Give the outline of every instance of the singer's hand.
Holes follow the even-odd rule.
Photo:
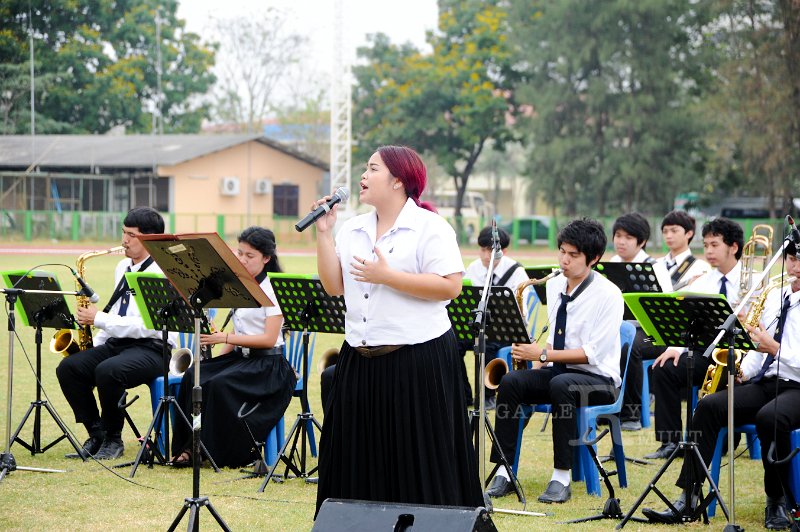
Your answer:
[[[330,211],[316,220],[315,224],[318,233],[326,233],[332,230],[335,224],[337,217],[338,204],[332,207]],[[330,194],[312,204],[310,211],[314,211],[316,208],[330,200],[333,194]]]
[[[89,325],[93,325],[98,310],[95,306],[91,305],[88,307],[78,307],[76,311],[76,318],[78,322],[81,326]]]
[[[373,284],[387,284],[390,278],[392,271],[378,246],[373,249],[376,256],[376,261],[370,261],[358,256],[354,256],[350,272],[356,281],[365,282]]]

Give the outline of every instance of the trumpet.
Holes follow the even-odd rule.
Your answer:
[[[194,360],[194,356],[192,350],[185,348],[180,348],[173,351],[169,364],[169,373],[180,378],[192,364]]]
[[[508,365],[504,359],[496,358],[488,363],[485,368],[484,375],[484,384],[487,389],[497,389],[503,376],[509,372]],[[550,274],[540,279],[529,279],[519,284],[515,290],[515,296],[521,315],[525,318],[523,298],[523,293],[526,288],[530,286],[535,286],[543,284],[562,273],[561,269],[554,269]],[[513,360],[513,370],[527,369],[527,362],[522,360]]]

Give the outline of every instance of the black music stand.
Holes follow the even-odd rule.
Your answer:
[[[735,316],[727,301],[721,295],[680,294],[624,294],[624,299],[646,333],[654,338],[657,345],[687,345],[687,394],[685,438],[689,438],[692,432],[692,384],[695,351],[701,350],[714,342],[719,328]],[[705,478],[698,481],[694,477],[695,470],[691,462],[688,467],[689,475],[688,488],[684,490],[687,505],[681,516],[683,522],[698,521],[702,516],[704,524],[708,524],[707,507],[712,500],[716,499],[728,520],[729,514],[718,488],[701,457],[696,443],[683,439],[630,510],[616,528],[621,530],[652,489],[665,502],[671,511],[678,513],[676,509],[656,485],[658,481],[678,456],[683,452],[684,462],[696,460],[702,468]],[[740,325],[731,343],[742,349],[755,349],[747,334]],[[707,496],[700,501],[696,508],[692,507],[693,494],[699,492],[704,480],[708,480],[711,488]]]
[[[176,398],[169,393],[169,362],[171,358],[171,352],[168,341],[168,331],[194,333],[194,312],[164,275],[150,272],[130,272],[125,274],[129,287],[133,290],[135,300],[147,329],[160,330],[162,334],[162,371],[163,383],[162,394],[150,425],[141,440],[141,445],[134,462],[122,465],[132,467],[128,478],[133,478],[139,465],[145,456],[149,454],[148,466],[152,467],[156,462],[160,465],[171,465],[168,457],[170,452],[170,406],[174,409],[186,425],[191,430],[192,425],[178,404]],[[200,443],[201,453],[208,458],[215,471],[219,473],[219,469],[201,441]],[[208,325],[203,314],[202,320],[202,332],[208,332]],[[160,451],[157,441],[163,441],[164,455]],[[155,440],[150,439],[155,430]],[[148,448],[152,448],[152,453],[146,453]]]
[[[481,395],[483,391],[483,376],[484,368],[479,359],[478,353],[484,353],[486,340],[507,345],[514,343],[531,343],[530,336],[513,292],[506,286],[492,286],[488,294],[490,303],[484,311],[485,321],[480,323],[481,315],[476,318],[483,296],[484,288],[477,286],[464,286],[460,295],[447,305],[448,313],[458,340],[474,343],[476,353],[473,409],[469,412],[471,429],[478,457],[482,460],[482,454],[479,450],[480,440]],[[500,456],[500,462],[496,464],[489,475],[483,482],[485,488],[500,466],[504,465],[512,478],[512,485],[520,503],[527,504],[519,482],[512,470],[510,463],[496,442],[496,436],[484,410],[484,422],[491,446],[496,447]],[[530,515],[546,515],[529,512]]]
[[[258,283],[247,271],[220,237],[215,233],[170,235],[142,235],[138,237],[165,275],[194,311],[194,330],[196,341],[194,347],[194,359],[200,361],[200,341],[202,309],[208,306],[228,308],[250,308],[272,305]],[[201,507],[206,507],[223,530],[230,530],[206,496],[200,497],[200,433],[202,426],[202,390],[200,384],[200,363],[194,363],[194,386],[192,390],[193,410],[192,418],[193,496],[185,498],[184,504],[168,530],[174,530],[189,509],[188,530],[199,529],[199,511]]]
[[[19,297],[17,309],[20,310],[22,325],[35,327],[36,362],[35,369],[36,386],[35,397],[10,439],[11,446],[15,441],[31,452],[32,456],[38,453],[43,453],[62,440],[66,438],[77,452],[81,448],[69,433],[66,427],[53,408],[46,400],[42,400],[41,367],[42,328],[65,329],[75,329],[74,319],[61,292],[60,284],[54,274],[42,271],[28,272],[4,272],[3,275],[10,285],[23,290]],[[41,443],[41,408],[46,410],[61,430],[61,435],[43,447]],[[29,444],[18,436],[33,413],[33,440]],[[25,290],[36,290],[46,292],[25,292]],[[87,459],[79,453],[84,461]]]
[[[595,267],[598,272],[609,280],[618,287],[623,294],[630,293],[660,293],[663,291],[657,279],[652,263],[599,262]],[[623,317],[624,320],[633,320],[636,319],[626,304]]]
[[[309,430],[313,433],[314,426],[321,432],[322,428],[311,412],[307,394],[307,386],[309,374],[309,332],[318,332],[343,334],[345,330],[344,323],[345,304],[343,296],[329,296],[325,291],[319,279],[291,274],[270,274],[270,279],[285,321],[285,327],[289,330],[302,331],[303,352],[301,373],[302,387],[300,392],[301,410],[287,436],[275,462],[271,467],[258,491],[263,492],[281,461],[287,466],[283,478],[287,478],[290,470],[297,477],[306,478],[314,474],[318,467],[306,471],[306,448]],[[294,461],[297,457],[298,440],[300,443],[299,465]],[[291,442],[291,448],[287,455],[287,449]]]

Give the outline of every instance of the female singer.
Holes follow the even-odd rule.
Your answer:
[[[283,415],[290,402],[296,382],[295,372],[283,355],[284,341],[281,334],[283,318],[267,273],[281,271],[276,252],[275,238],[272,231],[259,227],[249,227],[238,236],[238,257],[249,273],[253,275],[274,305],[270,307],[236,309],[233,314],[233,333],[219,332],[200,335],[201,345],[224,344],[219,356],[203,361],[200,374],[203,400],[203,421],[200,439],[218,466],[238,467],[253,462],[252,443],[245,422],[253,433],[265,437]],[[177,423],[175,427],[173,466],[187,466],[191,464],[191,433],[184,423]],[[183,376],[178,401],[188,418],[191,412],[191,392],[193,385],[193,373],[190,368]],[[244,402],[251,406],[261,404],[241,421],[237,415]]]
[[[408,147],[384,146],[371,156],[360,182],[360,201],[376,209],[348,220],[333,238],[337,207],[317,221],[317,264],[321,282],[330,295],[344,295],[346,303],[346,335],[340,351],[321,437],[317,509],[329,497],[433,505],[484,506],[463,394],[461,361],[445,305],[460,293],[463,264],[452,227],[419,198],[426,184],[426,169],[418,154]]]

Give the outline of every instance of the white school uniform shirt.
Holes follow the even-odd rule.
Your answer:
[[[774,335],[784,297],[788,294],[790,299],[790,306],[788,310],[777,358],[766,371],[764,378],[774,377],[778,375],[780,379],[800,382],[800,307],[800,291],[791,293],[791,287],[787,286],[782,293],[774,289],[767,297],[761,319],[761,326],[767,329],[769,335]],[[740,368],[744,376],[749,379],[754,377],[760,370],[768,354],[755,351],[749,351],[743,360]]]
[[[118,298],[107,313],[102,311],[97,312],[94,321],[94,325],[97,330],[93,335],[93,346],[103,345],[109,337],[141,339],[145,338],[162,339],[162,331],[145,328],[142,315],[132,295],[125,316],[119,316],[122,297]],[[118,286],[129,265],[132,272],[138,272],[144,260],[134,265],[130,258],[125,258],[118,263],[115,269],[114,280],[114,287]],[[171,348],[175,348],[178,344],[178,333],[170,331],[168,335],[168,342]],[[163,273],[161,268],[153,261],[144,271],[151,273]]]
[[[689,285],[682,288],[679,292],[685,292],[703,294],[718,294],[720,287],[723,274],[716,268],[714,268],[702,275]],[[731,308],[734,310],[739,302],[739,285],[741,273],[741,262],[737,261],[733,269],[725,275],[726,279],[726,287],[727,293],[726,298]],[[686,346],[669,346],[672,348],[681,350]]]
[[[673,286],[671,278],[672,274],[692,255],[691,250],[688,249],[674,257],[669,252],[667,255],[656,260],[656,264],[663,266],[667,273],[663,282],[659,276],[659,282],[662,286],[664,292],[669,292],[673,291]],[[696,257],[695,260],[688,268],[681,278],[681,281],[690,280],[709,271],[711,268],[707,262]],[[666,267],[670,263],[674,263],[671,268]]]
[[[650,256],[644,249],[640,249],[634,258],[630,262],[634,263],[653,262]],[[619,255],[614,255],[608,262],[625,262]]]
[[[483,264],[481,260],[477,259],[470,264],[466,270],[465,278],[470,280],[474,286],[484,286],[488,269]],[[529,279],[524,267],[520,265],[514,271],[504,285],[510,289],[516,297],[516,289],[523,283]],[[511,267],[518,262],[506,256],[502,256],[495,267],[494,275],[496,280],[502,278]],[[528,286],[523,291],[523,302],[527,302],[527,297],[532,287]],[[527,308],[522,308],[521,313],[526,317]]]
[[[611,378],[617,388],[621,385],[620,366],[621,347],[620,332],[624,308],[624,303],[621,292],[614,284],[598,273],[592,272],[593,280],[577,298],[567,304],[567,315],[565,335],[565,349],[583,349],[588,359],[588,364],[567,364],[567,367]],[[546,285],[548,308],[549,334],[547,343],[552,346],[555,338],[557,312],[567,285],[567,279],[562,275],[551,279]]]
[[[259,285],[274,306],[250,308],[239,308],[234,311],[232,319],[234,334],[251,335],[259,335],[264,334],[265,328],[265,321],[268,317],[282,315],[282,311],[278,305],[277,299],[273,288],[267,276]],[[284,345],[283,335],[279,334],[274,346],[272,347],[278,347]],[[243,353],[248,353],[250,348],[242,348]]]
[[[355,255],[370,261],[377,260],[373,248],[380,249],[390,268],[409,273],[430,273],[442,276],[464,272],[462,259],[453,228],[438,214],[419,207],[409,198],[391,228],[376,242],[377,215],[375,211],[357,216],[345,222],[336,236],[336,251],[342,270],[346,308],[345,321],[345,339],[351,346],[410,345],[422,343],[442,336],[451,326],[446,307],[450,300],[434,301],[418,298],[384,285],[356,281],[350,272]]]

